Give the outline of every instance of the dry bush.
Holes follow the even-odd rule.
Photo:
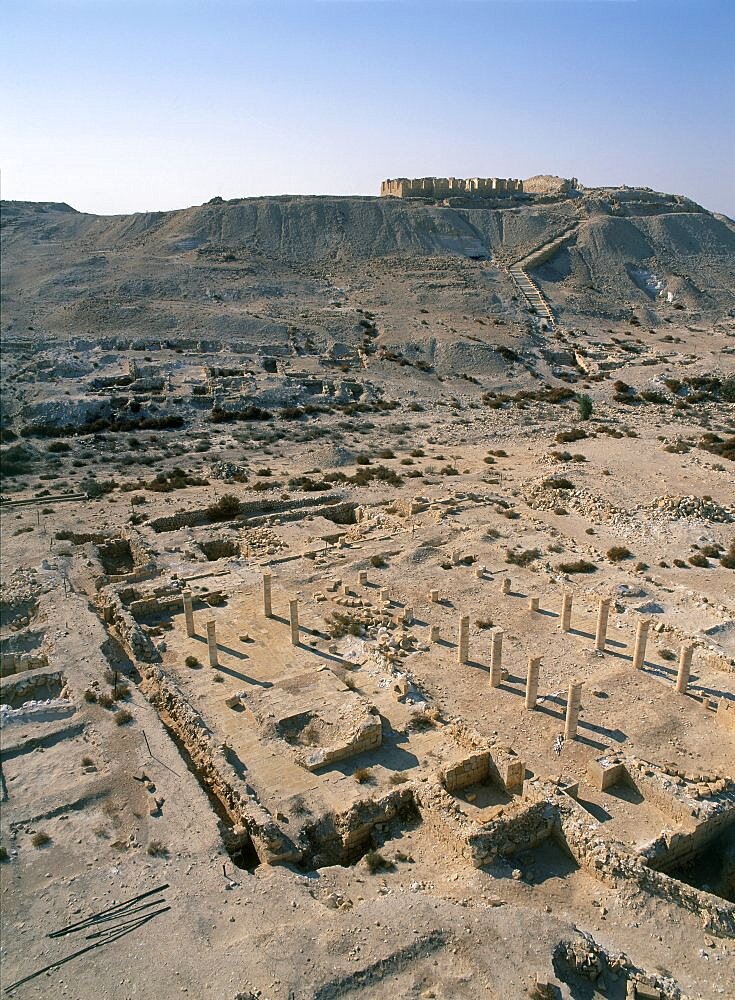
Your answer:
[[[31,840],[32,845],[36,848],[40,848],[49,844],[52,838],[44,831],[38,831],[32,835]]]
[[[157,840],[151,840],[147,847],[147,852],[150,856],[157,857],[168,857],[169,851],[167,847]]]
[[[368,869],[371,874],[375,874],[381,871],[390,871],[395,867],[392,861],[386,858],[379,851],[373,850],[366,853],[364,857],[365,862]]]
[[[581,559],[571,562],[560,563],[557,568],[562,572],[567,574],[582,573],[591,573],[597,570],[596,565],[584,559]]]
[[[355,770],[353,776],[357,782],[361,784],[372,783],[374,779],[373,778],[372,773],[369,768],[363,767]]]
[[[614,562],[618,562],[632,557],[633,553],[626,547],[622,546],[613,546],[606,553],[607,558]]]

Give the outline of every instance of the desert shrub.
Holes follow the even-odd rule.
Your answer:
[[[85,702],[91,703],[95,703],[97,700],[97,694],[92,688],[88,688],[84,691],[84,695],[83,695]]]
[[[389,781],[393,784],[399,784],[404,783],[408,780],[406,775],[402,772],[391,772],[389,777]]]
[[[224,679],[223,675],[219,673],[215,673],[212,677],[213,682],[218,683],[224,683]]]
[[[700,552],[696,552],[688,557],[688,562],[693,566],[700,568],[706,568],[710,565],[706,556]]]
[[[236,517],[240,511],[240,501],[236,496],[229,494],[225,494],[206,508],[206,515],[209,521],[214,522],[226,520]]]
[[[595,564],[583,559],[580,559],[575,561],[562,563],[558,564],[558,569],[562,572],[567,574],[582,573],[591,573],[597,570]]]
[[[455,467],[449,464],[439,469],[439,474],[442,475],[452,476],[459,475],[459,470]]]
[[[357,455],[355,460],[357,465],[365,466],[370,465],[371,461],[369,456],[362,454]]]
[[[522,567],[526,567],[540,556],[542,552],[537,548],[525,550],[511,549],[506,551],[505,559],[506,563]]]
[[[660,659],[668,661],[672,661],[676,659],[676,653],[672,650],[668,648],[662,648],[658,650]]]
[[[118,710],[115,714],[114,718],[117,725],[120,726],[124,725],[132,721],[133,717],[132,713],[127,709],[123,708]]]
[[[169,849],[158,840],[151,840],[147,847],[147,852],[150,856],[157,857],[167,857],[169,853]]]
[[[366,853],[364,857],[365,862],[368,869],[371,874],[375,874],[381,871],[388,871],[394,868],[394,863],[387,859],[379,851],[373,850]]]
[[[687,568],[687,563],[680,558],[673,558],[673,565],[678,568]]]
[[[372,566],[376,568],[383,568],[387,566],[387,563],[383,556],[378,554],[375,554],[370,557],[369,561]]]
[[[49,844],[52,838],[44,831],[38,831],[32,835],[31,840],[32,845],[37,848],[40,848]]]
[[[385,448],[378,451],[378,457],[382,459],[393,459],[396,457],[394,452],[390,448]]]
[[[93,766],[94,762],[92,758],[86,755],[81,758],[81,765],[84,767],[88,767]]]
[[[353,776],[358,783],[362,784],[371,783],[373,779],[372,773],[369,768],[362,767],[355,770]]]
[[[632,557],[632,552],[627,548],[623,546],[614,546],[608,550],[606,554],[607,558],[614,562],[618,562],[626,559]]]
[[[190,668],[194,668],[199,667],[200,663],[199,659],[195,656],[190,654],[185,657],[185,665]]]
[[[109,709],[113,707],[114,701],[112,695],[106,693],[102,693],[97,696],[97,701],[103,708]]]
[[[555,441],[558,443],[569,443],[589,437],[586,431],[579,429],[574,429],[567,431],[560,431],[555,436]]]
[[[571,490],[575,488],[575,484],[568,479],[558,476],[553,476],[543,480],[542,485],[544,488],[556,490]]]
[[[593,410],[593,403],[590,397],[585,394],[583,394],[577,397],[578,413],[580,420],[587,420],[591,417]]]
[[[227,411],[220,408],[213,408],[210,414],[210,421],[216,423],[225,423],[243,421],[263,421],[272,419],[272,414],[268,411],[254,405],[250,405],[242,410],[234,411]]]

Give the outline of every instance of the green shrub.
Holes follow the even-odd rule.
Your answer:
[[[589,395],[583,394],[577,397],[578,413],[580,420],[587,420],[591,417],[593,410],[593,403]]]

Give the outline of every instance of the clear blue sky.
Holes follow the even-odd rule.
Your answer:
[[[735,214],[735,0],[343,0],[2,0],[2,32],[0,145],[4,198],[66,201],[83,211],[114,213],[183,207],[212,198],[285,193],[375,194],[383,176],[527,176],[537,173],[574,175],[587,185],[628,183],[691,196],[712,210]]]

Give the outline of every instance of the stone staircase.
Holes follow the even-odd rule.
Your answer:
[[[553,313],[548,303],[537,286],[521,267],[516,265],[510,268],[508,273],[528,304],[535,313],[545,319],[550,328],[554,327],[555,322]]]
[[[512,263],[506,264],[508,273],[530,308],[537,315],[543,318],[550,329],[554,329],[555,321],[553,312],[548,302],[536,284],[527,273],[531,268],[537,267],[553,257],[563,245],[576,235],[581,225],[581,221],[574,221],[558,234]]]

